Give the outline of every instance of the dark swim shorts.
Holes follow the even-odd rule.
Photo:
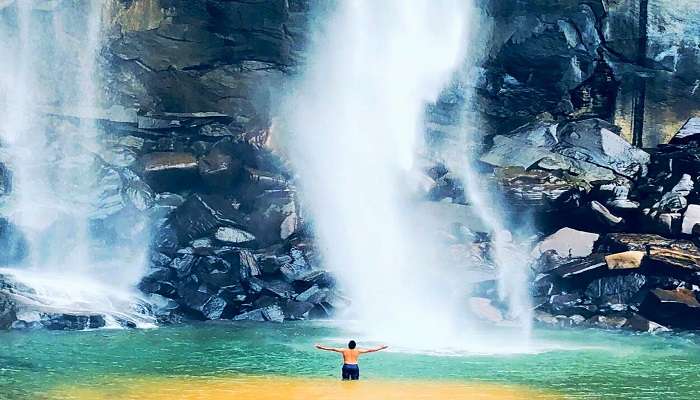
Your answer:
[[[344,364],[342,368],[342,379],[345,380],[359,380],[359,366],[356,364]]]

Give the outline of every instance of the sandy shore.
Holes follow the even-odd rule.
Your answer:
[[[459,400],[464,399],[480,400],[503,399],[507,400],[534,399],[561,399],[561,396],[520,386],[506,386],[483,383],[468,383],[425,381],[389,381],[369,380],[354,382],[346,382],[330,379],[278,377],[195,378],[182,377],[172,378],[131,378],[119,377],[82,385],[61,386],[51,391],[47,397],[52,400],[130,400],[134,399],[165,400],[289,400],[304,399],[337,400],[380,399],[384,400],[445,399]]]

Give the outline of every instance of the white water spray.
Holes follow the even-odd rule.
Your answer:
[[[476,332],[473,324],[465,323],[466,310],[461,298],[466,292],[466,277],[446,261],[444,244],[433,233],[435,215],[426,214],[411,195],[410,178],[423,144],[425,106],[435,100],[463,62],[471,33],[474,8],[467,0],[350,0],[338,2],[314,38],[305,72],[294,95],[288,99],[282,118],[285,130],[289,131],[288,150],[299,177],[303,199],[310,210],[325,264],[336,273],[353,300],[351,317],[361,322],[361,334],[400,346],[414,348],[457,348],[470,351],[499,346],[498,351],[521,351],[520,344],[506,343]],[[527,292],[524,280],[502,278],[504,293],[516,315],[521,312],[522,294]],[[463,152],[452,166],[466,172],[462,177],[472,189],[484,190],[473,184],[470,157],[464,142],[454,150]],[[495,232],[495,243],[504,243],[502,224],[495,215],[483,218],[484,225]],[[476,212],[490,212],[487,196],[475,193],[468,195]],[[515,257],[498,244],[494,256],[498,265],[507,265]]]
[[[100,183],[99,140],[101,132],[95,120],[100,98],[97,61],[102,41],[102,25],[103,1],[59,2],[50,10],[40,6],[45,2],[19,1],[0,11],[0,51],[5,61],[0,68],[0,128],[3,161],[12,173],[12,192],[4,201],[2,213],[21,231],[27,242],[27,256],[20,264],[0,271],[31,290],[16,290],[15,296],[29,307],[39,311],[74,314],[100,314],[144,326],[150,325],[151,319],[144,313],[135,286],[145,270],[146,245],[98,243],[91,233],[91,221],[104,190]]]
[[[302,196],[311,210],[325,264],[337,274],[353,299],[353,317],[363,322],[364,335],[380,337],[397,345],[419,347],[450,340],[457,329],[455,317],[458,311],[448,282],[458,283],[459,278],[449,275],[436,238],[431,235],[431,223],[411,198],[407,182],[422,140],[424,110],[427,103],[434,101],[462,61],[464,44],[468,34],[467,9],[461,0],[416,0],[409,3],[399,0],[356,0],[338,2],[317,37],[309,56],[310,62],[294,96],[288,100],[283,120],[292,135],[289,139],[291,159],[301,178]]]

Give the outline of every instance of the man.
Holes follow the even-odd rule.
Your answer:
[[[357,349],[355,340],[351,340],[348,344],[348,348],[333,348],[320,345],[315,346],[317,349],[341,353],[343,357],[342,378],[344,380],[359,380],[359,370],[358,359],[360,354],[375,352],[389,348],[385,345],[370,349]]]

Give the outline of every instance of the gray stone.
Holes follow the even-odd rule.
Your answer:
[[[611,226],[617,225],[623,222],[623,219],[613,214],[604,206],[597,201],[592,201],[590,204],[590,208],[599,219],[603,222]]]
[[[541,254],[549,250],[553,250],[563,257],[585,257],[590,255],[593,251],[593,245],[599,239],[599,234],[580,231],[570,228],[563,228],[542,240],[536,247],[536,251]]]
[[[605,277],[597,279],[590,283],[585,290],[585,295],[594,300],[596,304],[612,303],[613,304],[632,304],[636,301],[640,303],[643,298],[635,298],[641,289],[646,283],[646,279],[644,275],[634,273],[629,275]]]
[[[138,169],[145,181],[155,190],[159,192],[168,191],[176,191],[190,186],[199,179],[198,164],[196,159],[192,154],[179,152],[157,152],[143,155],[138,162]]]
[[[219,227],[215,233],[215,238],[220,241],[228,243],[241,244],[251,243],[256,239],[254,235],[244,230],[233,227]]]

